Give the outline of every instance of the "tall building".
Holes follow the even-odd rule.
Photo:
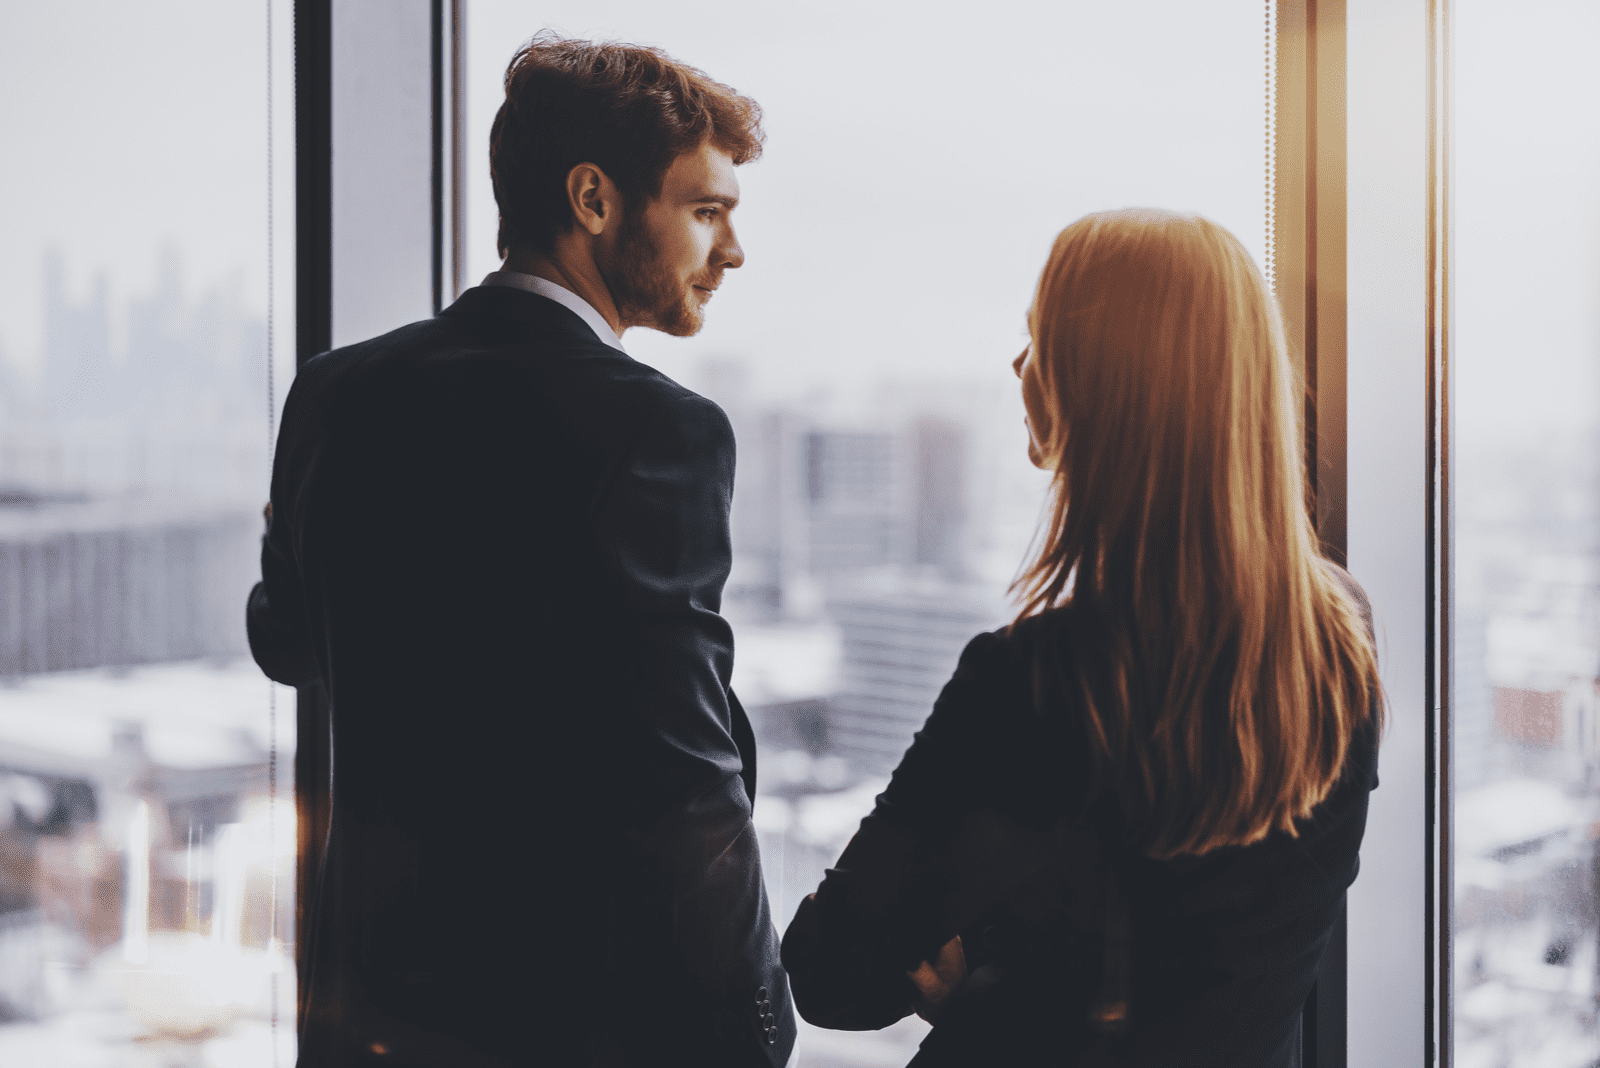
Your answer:
[[[205,658],[242,657],[246,651],[242,599],[255,579],[261,520],[256,512],[235,507],[185,508],[164,500],[31,502],[18,496],[8,505],[0,504],[0,678],[46,672]]]
[[[905,482],[905,443],[896,435],[887,432],[815,429],[806,433],[804,441],[805,483],[809,514],[810,571],[819,577],[908,563],[909,492]]]
[[[45,303],[45,361],[43,387],[45,408],[53,420],[100,418],[117,413],[125,405],[126,396],[110,354],[108,283],[104,274],[96,278],[90,298],[81,304],[73,302],[65,292],[64,267],[58,255],[48,255],[43,266]]]
[[[939,582],[847,594],[829,602],[829,612],[843,633],[843,659],[839,692],[829,703],[832,713],[828,731],[835,751],[867,776],[885,775],[893,769],[932,709],[936,697],[953,672],[963,648],[978,633],[995,628],[1004,621],[1003,606],[980,590]]]
[[[830,692],[796,693],[750,711],[768,746],[847,762],[851,781],[884,776],[897,764],[972,636],[1005,620],[1000,591],[973,581],[972,429],[954,415],[930,415],[930,410],[960,411],[960,406],[922,384],[927,407],[890,406],[874,421],[843,422],[816,411],[785,409],[754,410],[746,401],[742,384],[725,364],[710,366],[704,387],[727,411],[739,440],[739,457],[732,518],[734,565],[725,598],[757,651],[794,657],[815,655],[799,641],[783,646],[785,629],[800,621],[835,628],[839,638],[838,671],[815,673],[833,680]]]
[[[968,551],[968,434],[964,427],[946,418],[925,416],[916,420],[912,430],[914,449],[914,469],[912,477],[914,496],[913,562],[920,567],[932,567],[953,578],[961,578],[966,570]]]

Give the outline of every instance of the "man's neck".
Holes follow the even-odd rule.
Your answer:
[[[620,322],[615,302],[592,257],[586,250],[567,247],[559,241],[552,255],[526,249],[512,249],[504,261],[503,269],[533,275],[563,287],[575,294],[595,309],[619,338],[628,327]]]

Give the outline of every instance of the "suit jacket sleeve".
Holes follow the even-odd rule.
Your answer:
[[[664,404],[641,430],[596,505],[594,531],[622,646],[616,659],[622,714],[617,743],[632,781],[623,785],[639,822],[632,828],[654,877],[670,892],[675,961],[660,962],[659,983],[685,982],[705,1011],[707,1032],[696,1040],[710,1064],[784,1064],[793,1045],[795,1025],[762,880],[759,854],[730,707],[732,631],[719,614],[721,591],[732,561],[728,521],[734,466],[734,435],[720,408],[702,398],[688,395]]]
[[[263,538],[261,560],[262,580],[255,585],[248,596],[246,618],[248,643],[255,661],[268,677],[285,685],[301,686],[321,682],[320,668],[314,656],[302,579],[297,560],[289,512],[293,505],[293,495],[283,483],[286,466],[284,458],[297,434],[293,424],[301,406],[298,402],[305,389],[291,389],[279,438],[273,481],[273,517]]]
[[[998,789],[984,770],[1005,767],[994,722],[996,638],[985,633],[972,640],[886,788],[816,892],[802,902],[784,936],[781,953],[801,1016],[818,1026],[846,1030],[881,1029],[912,1013],[913,987],[905,973],[936,957],[940,947],[961,930],[963,909],[954,882],[954,852],[964,824]]]

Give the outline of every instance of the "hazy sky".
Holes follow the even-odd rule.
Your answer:
[[[1538,436],[1544,429],[1600,424],[1600,95],[1600,5],[1589,0],[1508,5],[1492,0],[1459,0],[1454,5],[1456,62],[1454,203],[1455,363],[1458,390],[1457,439],[1469,447]]]
[[[97,275],[109,283],[115,353],[118,321],[129,297],[153,290],[163,249],[171,249],[182,262],[189,292],[225,284],[256,316],[264,313],[266,280],[266,5],[258,0],[53,0],[49,4],[6,3],[0,45],[0,142],[6,149],[0,179],[0,357],[25,374],[36,372],[42,352],[42,266],[47,249],[60,252],[70,294],[81,300]],[[291,4],[277,3],[278,229],[292,239],[293,126]],[[284,242],[279,284],[292,289],[291,243]]]
[[[759,390],[781,396],[831,383],[836,394],[860,393],[859,384],[879,377],[1002,377],[1023,341],[1022,317],[1052,239],[1062,227],[1089,211],[1137,205],[1200,211],[1233,230],[1260,259],[1264,230],[1264,23],[1260,0],[939,4],[849,2],[784,4],[473,0],[469,7],[469,260],[475,278],[495,266],[495,218],[485,148],[506,62],[519,44],[544,26],[572,35],[654,44],[759,100],[769,140],[763,158],[739,171],[744,198],[735,218],[748,259],[713,299],[702,335],[683,341],[634,330],[625,339],[630,351],[674,374],[706,354],[748,358]]]
[[[845,3],[469,0],[469,278],[493,268],[494,209],[487,182],[486,137],[506,59],[540,27],[658,44],[760,100],[767,113],[768,153],[739,173],[746,197],[737,217],[749,262],[714,299],[703,335],[682,341],[634,330],[627,339],[634,354],[683,376],[706,355],[748,359],[762,393],[864,395],[857,384],[887,378],[999,377],[1021,340],[1021,315],[1052,236],[1089,210],[1139,204],[1200,211],[1234,230],[1259,259],[1264,235],[1263,5],[1258,0],[933,4],[862,0]],[[109,281],[114,324],[129,295],[151,290],[163,247],[181,256],[191,292],[226,284],[259,315],[266,298],[266,5],[260,0],[58,0],[8,4],[0,48],[0,144],[0,361],[28,375],[37,369],[42,339],[41,265],[48,248],[61,252],[71,292],[82,298],[97,274]],[[1461,0],[1456,13],[1456,364],[1461,425],[1494,434],[1592,420],[1600,407],[1600,129],[1591,112],[1600,95],[1600,7],[1586,0],[1521,4]],[[276,0],[280,342],[287,339],[292,305],[292,113],[290,0]]]

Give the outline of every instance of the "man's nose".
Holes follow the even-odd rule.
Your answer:
[[[745,257],[732,226],[728,225],[725,241],[719,242],[718,250],[720,265],[725,268],[737,268],[743,265]]]
[[[1030,347],[1025,347],[1019,355],[1013,360],[1013,369],[1016,376],[1020,378],[1022,374],[1022,370],[1030,351]]]

